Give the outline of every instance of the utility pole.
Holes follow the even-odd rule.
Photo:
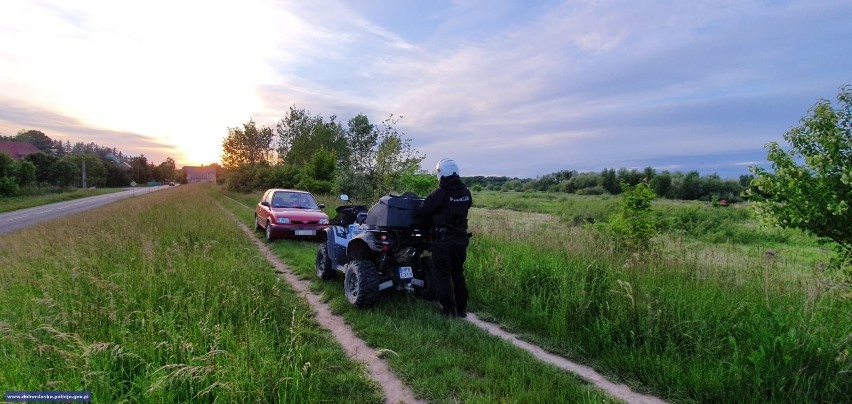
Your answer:
[[[86,176],[87,176],[86,169],[86,163],[85,159],[82,159],[82,187],[84,190],[87,189]]]

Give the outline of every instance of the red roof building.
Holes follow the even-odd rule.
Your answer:
[[[10,156],[14,160],[19,160],[25,155],[39,152],[40,150],[33,145],[29,143],[25,142],[11,141],[0,140],[0,152],[4,152]]]
[[[199,167],[185,166],[182,169],[185,175],[187,183],[192,183],[205,182],[216,183],[216,166]]]

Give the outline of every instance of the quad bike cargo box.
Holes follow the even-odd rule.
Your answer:
[[[379,202],[372,206],[369,211],[366,222],[368,226],[389,227],[397,227],[406,228],[417,227],[423,224],[423,220],[415,215],[415,210],[423,202],[424,198],[406,197],[386,195],[380,198]]]

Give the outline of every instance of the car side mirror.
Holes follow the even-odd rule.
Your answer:
[[[319,209],[323,209],[325,208],[325,204],[320,203],[318,206],[319,206]]]
[[[260,205],[268,207],[270,206],[268,201],[263,201],[259,203],[261,204]]]

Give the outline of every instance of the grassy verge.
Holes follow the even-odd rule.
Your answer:
[[[475,235],[468,256],[467,270],[473,310],[507,326],[549,349],[583,361],[643,391],[651,391],[678,402],[845,402],[852,390],[852,300],[849,287],[819,268],[825,257],[814,240],[798,234],[768,232],[751,222],[747,212],[685,203],[654,207],[663,219],[671,221],[657,240],[658,250],[626,255],[613,241],[589,228],[573,226],[567,218],[608,211],[611,199],[512,194],[507,201],[489,200],[477,194],[474,199],[488,206],[516,209],[520,211],[473,209],[470,224]],[[394,326],[405,327],[409,312],[419,313],[447,329],[446,336],[462,325],[431,318],[435,310],[427,304],[390,298],[373,311],[364,312],[350,309],[342,299],[339,281],[318,284],[336,308],[376,346],[392,349],[404,359],[417,352],[393,343],[393,338],[383,334],[381,323],[389,316]],[[275,243],[275,251],[307,277],[313,276],[313,245],[288,242]],[[473,329],[449,346],[430,346],[432,352],[453,356],[450,350],[477,332]],[[402,327],[404,333],[426,333],[432,330],[421,323],[414,331]],[[412,374],[416,369],[394,362],[401,374]],[[243,221],[251,223],[251,210],[243,208]],[[241,197],[251,207],[258,196]],[[601,206],[581,207],[584,200],[593,205],[600,199]],[[507,380],[523,376],[501,376]],[[721,230],[723,238],[712,235]]]
[[[49,193],[38,195],[7,197],[0,197],[0,213],[22,209],[70,200],[117,192],[125,190],[124,188],[99,188],[97,189],[79,189],[67,192]]]
[[[776,254],[766,255],[767,249],[757,244],[713,243],[668,233],[658,239],[659,250],[629,255],[619,252],[613,242],[589,229],[558,225],[562,222],[541,214],[478,210],[473,212],[472,223],[476,236],[469,252],[468,275],[474,307],[552,350],[580,359],[633,385],[643,386],[678,402],[843,402],[852,388],[850,350],[852,346],[852,303],[849,288],[813,261],[813,244],[783,244]]]
[[[367,343],[383,352],[393,371],[429,402],[590,402],[612,401],[600,392],[585,385],[572,375],[542,363],[526,353],[466,322],[442,318],[434,304],[392,292],[385,293],[376,308],[369,310],[357,310],[347,303],[343,295],[342,276],[327,282],[314,281],[314,287],[321,292],[336,313],[343,315],[346,320]],[[305,279],[314,279],[314,264],[317,243],[279,240],[271,244],[272,250]],[[221,202],[236,214],[247,226],[253,224],[252,208],[260,195],[229,194]],[[320,196],[321,202],[336,206],[334,198]]]
[[[0,380],[0,387],[6,390],[91,390],[95,402],[181,402],[204,401],[235,402],[382,402],[381,391],[314,320],[305,304],[274,272],[252,244],[200,186],[182,186],[172,192],[157,192],[66,219],[0,237]]]

